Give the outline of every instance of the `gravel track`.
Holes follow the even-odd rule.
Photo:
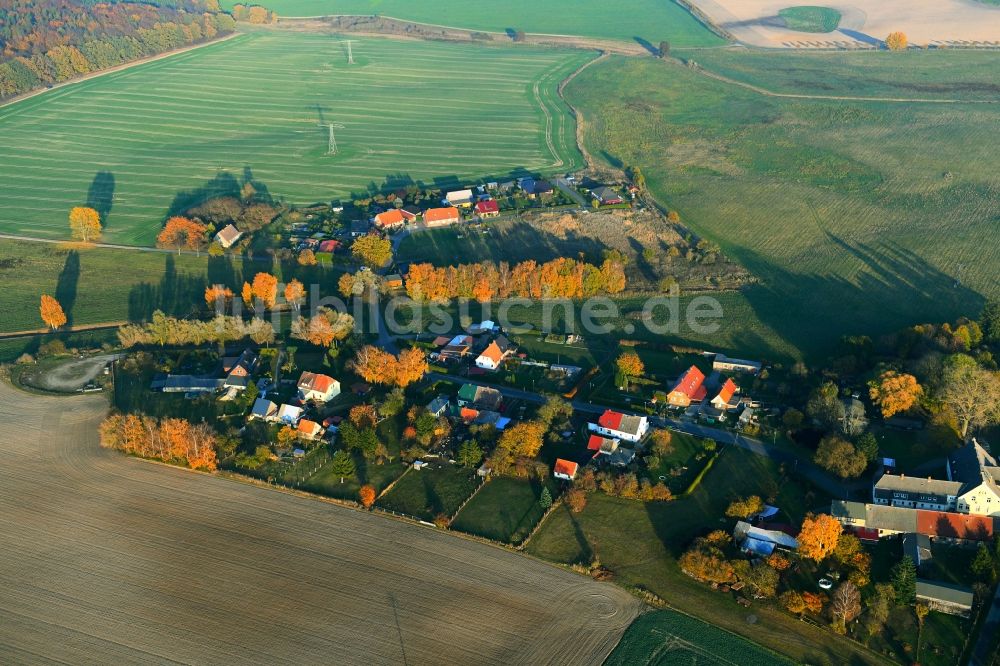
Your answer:
[[[615,586],[594,582],[517,554],[420,527],[274,491],[132,459],[98,448],[95,428],[107,409],[101,396],[32,397],[0,383],[0,565],[0,663],[319,663],[409,664],[452,663],[601,663],[641,608],[639,602]]]

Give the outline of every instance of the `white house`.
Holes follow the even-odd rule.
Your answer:
[[[230,224],[225,227],[215,235],[215,239],[221,247],[228,249],[242,237],[242,233],[234,225]]]
[[[264,398],[257,398],[254,404],[249,418],[253,419],[255,418],[267,421],[272,421],[277,418],[278,406],[273,402]]]
[[[298,381],[297,385],[300,399],[304,402],[312,401],[323,402],[328,402],[340,394],[341,390],[340,382],[326,375],[308,372],[303,372]]]
[[[579,467],[578,463],[562,459],[557,459],[554,466],[553,475],[555,478],[567,481],[571,481],[575,479]]]
[[[609,409],[602,414],[597,423],[589,423],[588,427],[590,431],[609,437],[631,442],[639,442],[647,432],[649,427],[648,419],[644,416],[622,414]]]
[[[475,363],[477,367],[488,370],[496,370],[507,356],[511,353],[511,349],[505,338],[499,337],[496,340],[492,341],[486,349],[476,358]]]
[[[473,193],[471,189],[464,189],[446,193],[446,203],[452,206],[464,208],[467,208],[471,206],[473,202]]]
[[[287,425],[296,425],[301,418],[303,411],[300,407],[284,404],[279,407],[276,417],[276,420]]]

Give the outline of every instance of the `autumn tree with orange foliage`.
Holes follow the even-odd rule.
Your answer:
[[[412,347],[403,351],[399,354],[394,384],[403,388],[419,380],[427,373],[429,366],[424,351],[416,347]]]
[[[894,31],[887,36],[885,40],[885,45],[889,50],[894,51],[905,50],[908,45],[908,39],[905,33],[898,31]]]
[[[298,279],[293,279],[286,284],[284,291],[285,300],[290,304],[295,312],[298,313],[305,298],[306,293],[304,285]]]
[[[369,404],[360,404],[351,408],[349,412],[349,422],[359,429],[370,428],[374,428],[377,421],[377,416],[374,406]]]
[[[921,386],[913,375],[887,370],[881,374],[877,380],[872,380],[869,384],[869,394],[873,402],[880,407],[883,417],[887,419],[898,413],[906,412],[915,405],[924,391]]]
[[[841,523],[828,514],[820,514],[815,516],[807,516],[803,522],[800,533],[797,538],[799,545],[798,553],[802,556],[820,562],[835,551],[843,528]]]
[[[206,304],[210,307],[215,307],[220,310],[234,297],[232,290],[222,285],[218,284],[206,287],[204,296]]]
[[[129,415],[113,414],[100,425],[100,441],[102,446],[138,456],[170,462],[180,462],[194,469],[213,471],[217,468],[216,449],[216,436],[208,424],[193,424],[184,419],[168,418],[160,420],[144,415]]]
[[[388,264],[392,257],[392,247],[390,241],[375,234],[368,234],[355,240],[351,248],[352,254],[366,265],[373,268],[379,268]]]
[[[354,319],[350,315],[327,308],[319,307],[312,318],[298,317],[292,321],[291,336],[318,346],[330,347],[334,342],[345,339],[350,333],[354,325]]]
[[[300,252],[297,258],[298,265],[307,266],[313,266],[317,265],[317,260],[314,252],[310,249],[305,249]]]
[[[274,307],[277,297],[277,291],[278,281],[276,277],[267,273],[257,273],[250,284],[244,283],[243,294],[244,301],[247,301],[247,295],[250,294],[250,301],[247,306],[252,305],[254,301],[262,303],[265,307],[270,308]]]
[[[160,247],[177,249],[178,253],[183,249],[198,251],[208,243],[206,226],[194,220],[181,216],[170,217],[157,237],[157,245]]]
[[[376,499],[376,491],[374,487],[366,484],[359,489],[359,499],[361,503],[366,509],[370,509],[373,505]]]
[[[572,488],[567,491],[564,497],[564,501],[572,513],[581,513],[587,505],[587,498],[586,494],[582,489],[576,488]]]
[[[85,242],[99,242],[102,229],[99,213],[95,209],[88,207],[73,207],[69,214],[69,224],[73,239]]]
[[[616,366],[624,379],[627,390],[629,378],[640,377],[644,371],[644,364],[636,352],[624,352],[616,359]]]
[[[372,345],[365,345],[357,352],[356,357],[350,362],[350,368],[363,379],[367,382],[379,384],[391,384],[395,382],[397,369],[397,360],[392,354]]]
[[[55,330],[66,324],[68,320],[61,305],[58,300],[51,296],[43,294],[40,300],[40,315],[42,320],[50,329]]]

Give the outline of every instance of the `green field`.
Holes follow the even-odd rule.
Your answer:
[[[996,105],[844,102],[771,98],[699,75],[685,67],[649,60],[615,58],[587,70],[567,87],[566,95],[588,120],[588,150],[612,161],[641,166],[653,194],[698,233],[718,242],[726,253],[762,280],[743,294],[755,317],[792,347],[809,356],[828,353],[843,334],[879,335],[922,320],[939,321],[978,313],[985,296],[1000,292],[994,268],[1000,258],[996,232],[996,202],[1000,197],[1000,163],[995,158],[1000,138],[995,131],[1000,114]],[[602,93],[612,84],[618,92],[614,97]]]
[[[683,666],[687,665],[728,666],[735,663],[744,666],[760,666],[792,663],[782,657],[738,636],[686,615],[670,610],[660,610],[643,614],[631,625],[616,648],[605,662],[605,666]]]
[[[455,519],[453,526],[456,529],[499,541],[516,544],[524,540],[545,513],[539,502],[542,485],[538,482],[507,477],[501,477],[492,480],[465,506]],[[547,483],[551,494],[555,496],[554,483]]]
[[[420,470],[412,469],[393,486],[391,490],[378,500],[377,505],[381,508],[430,521],[439,515],[452,516],[466,498],[473,492],[477,485],[477,480],[473,473],[466,469],[450,466],[446,464],[442,467],[430,467]]]
[[[529,0],[507,0],[503,3],[481,0],[263,0],[260,4],[276,11],[279,16],[364,15],[379,15],[418,22],[497,32],[520,30],[532,33],[565,34],[630,41],[638,38],[656,44],[665,39],[678,46],[711,46],[725,42],[696,20],[688,11],[671,0],[626,0],[614,4],[595,0],[576,2],[569,0],[547,0],[543,3]],[[222,4],[230,8],[234,3],[228,0]]]
[[[783,19],[787,28],[802,32],[825,33],[831,32],[837,28],[842,15],[834,9],[818,6],[797,6],[781,9],[778,13],[779,17]]]
[[[777,93],[925,99],[951,99],[975,101],[1000,101],[1000,72],[997,67],[998,56],[997,52],[968,50],[936,51],[919,49],[896,52],[866,50],[831,52],[810,52],[806,50],[786,50],[779,53],[758,49],[716,49],[684,52],[705,69],[744,83],[755,85]]]
[[[165,216],[211,193],[232,192],[247,175],[273,196],[302,204],[415,181],[447,188],[475,178],[533,171],[568,171],[581,165],[571,116],[556,94],[557,83],[593,55],[585,52],[378,39],[354,41],[355,66],[348,66],[344,44],[331,35],[262,31],[55,90],[0,109],[0,231],[49,238],[66,238],[69,207],[88,203],[107,211],[105,241],[129,244],[151,244]],[[318,123],[337,122],[338,155],[327,156],[327,130]]]

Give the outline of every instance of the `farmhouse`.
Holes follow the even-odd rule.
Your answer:
[[[401,210],[396,208],[380,213],[374,216],[373,222],[376,227],[381,230],[386,231],[398,228],[404,225],[406,220]]]
[[[472,206],[473,200],[473,193],[471,189],[462,189],[464,190],[453,191],[446,194],[446,201],[449,205],[460,208],[468,208]]]
[[[932,610],[968,618],[975,598],[972,590],[961,586],[947,583],[917,579],[916,584],[916,599],[925,603]]]
[[[648,430],[648,421],[645,416],[629,415],[608,409],[602,414],[597,423],[589,423],[588,428],[592,431],[609,437],[631,442],[639,442]]]
[[[320,424],[310,420],[304,419],[299,421],[297,428],[297,433],[300,438],[308,440],[316,440],[322,438],[323,429]]]
[[[452,359],[459,360],[471,353],[473,340],[471,336],[465,335],[457,335],[448,342],[439,352],[440,358],[444,360]]]
[[[230,224],[223,228],[215,235],[215,239],[221,247],[228,249],[242,237],[242,233],[234,225]]]
[[[299,398],[304,402],[314,401],[321,402],[328,402],[341,393],[340,382],[326,375],[308,372],[303,372],[298,381],[297,386],[299,393]]]
[[[554,465],[553,474],[555,478],[567,481],[571,481],[575,479],[579,467],[578,463],[559,458],[557,458]]]
[[[762,369],[762,364],[759,362],[737,359],[732,359],[727,357],[723,354],[716,354],[713,363],[713,370],[719,372],[741,372],[753,374],[757,374]]]
[[[424,222],[426,226],[430,228],[447,226],[461,222],[461,213],[457,208],[449,207],[445,208],[436,208],[428,209],[424,214]]]
[[[994,517],[968,515],[959,513],[836,500],[831,503],[831,515],[861,539],[876,541],[883,537],[905,534],[923,535],[934,541],[940,541],[948,543],[965,543],[989,540],[997,530]]]
[[[477,358],[475,362],[476,366],[488,370],[497,370],[505,358],[510,355],[512,351],[509,343],[504,336],[498,336],[498,338],[491,342],[487,347]]]
[[[591,193],[594,199],[601,205],[613,205],[623,203],[622,197],[614,190],[605,186],[599,186],[592,189]]]
[[[706,397],[707,391],[703,384],[705,379],[704,374],[695,366],[691,366],[680,378],[667,397],[668,404],[677,407],[688,407],[694,402],[699,402]]]
[[[487,218],[499,216],[500,211],[498,201],[491,199],[487,200],[481,201],[475,205],[475,213],[481,218]]]
[[[407,222],[415,222],[421,213],[420,208],[412,205],[407,205],[400,209],[400,213]]]
[[[717,395],[710,401],[713,408],[722,411],[735,406],[731,403],[734,396],[739,390],[738,386],[731,379],[727,379]]]

